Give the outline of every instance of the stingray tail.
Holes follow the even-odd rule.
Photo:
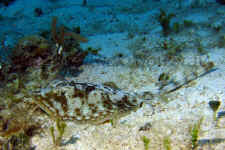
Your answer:
[[[191,71],[188,72],[188,74],[182,74],[182,78],[179,79],[175,76],[171,78],[168,77],[166,73],[163,73],[163,76],[160,75],[159,79],[159,83],[157,83],[157,87],[147,91],[136,93],[136,94],[142,101],[142,102],[150,104],[153,106],[155,101],[156,102],[156,104],[159,99],[163,99],[164,101],[168,101],[167,97],[167,93],[168,94],[177,90],[183,87],[191,82],[212,72],[216,70],[215,66],[213,62],[210,62],[206,63],[200,63],[200,66],[198,66],[192,67]]]
[[[200,66],[195,69],[195,71],[190,71],[187,76],[186,74],[183,78],[179,79],[173,78],[169,80],[170,79],[166,78],[166,74],[160,81],[160,77],[159,80],[159,93],[160,95],[165,94],[167,94],[175,91],[183,87],[193,81],[210,73],[216,70],[215,66],[213,62],[208,62],[206,63],[200,63]]]

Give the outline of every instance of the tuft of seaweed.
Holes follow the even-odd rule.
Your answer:
[[[163,34],[164,36],[168,36],[169,32],[170,34],[171,28],[170,26],[171,20],[175,15],[171,13],[170,14],[166,14],[166,12],[162,9],[160,9],[160,13],[158,17],[158,20],[161,26],[162,26]]]
[[[47,39],[39,35],[32,35],[26,36],[20,39],[16,45],[9,50],[12,52],[8,57],[9,61],[6,63],[1,62],[0,71],[0,77],[1,83],[6,83],[6,82],[14,80],[13,76],[16,74],[16,76],[26,76],[30,74],[35,70],[41,70],[41,78],[48,79],[52,73],[58,74],[61,72],[65,72],[69,70],[76,72],[78,71],[80,66],[82,65],[85,58],[88,55],[89,51],[84,51],[80,46],[80,42],[87,42],[88,40],[79,34],[72,32],[68,31],[63,25],[58,30],[57,25],[57,18],[53,16],[51,27],[51,38]]]
[[[164,137],[163,140],[163,145],[165,149],[166,150],[171,150],[172,149],[171,146],[171,141],[169,137],[167,136],[168,137]]]
[[[150,139],[145,136],[141,137],[141,138],[144,144],[144,149],[147,150],[149,149]]]
[[[30,139],[36,134],[40,132],[41,126],[40,122],[39,122],[35,119],[34,118],[33,113],[34,109],[23,107],[25,106],[21,104],[17,106],[15,106],[10,109],[3,108],[0,112],[0,129],[1,143],[1,147],[3,147],[8,149],[19,150],[30,150],[32,146],[30,144]],[[23,110],[27,110],[27,109],[31,110],[28,112]]]
[[[56,130],[55,132],[55,128],[53,127],[54,126],[50,127],[50,132],[52,137],[53,143],[55,146],[60,146],[61,144],[63,135],[65,131],[66,125],[66,123],[65,122],[58,119],[56,121]],[[57,136],[55,133],[57,131]]]
[[[191,146],[192,150],[195,150],[197,148],[198,144],[199,136],[201,128],[202,120],[203,122],[203,117],[199,119],[198,122],[193,125],[190,130],[191,138]]]

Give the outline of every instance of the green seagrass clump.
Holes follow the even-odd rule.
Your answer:
[[[165,149],[166,150],[171,150],[171,141],[169,137],[167,136],[168,137],[164,137],[163,141],[163,145]]]
[[[50,131],[54,145],[59,146],[60,146],[61,142],[62,142],[62,138],[65,131],[66,125],[66,123],[65,122],[58,119],[56,121],[56,129],[58,133],[56,134],[58,134],[56,137],[55,133],[55,129],[54,127],[50,127]]]
[[[150,139],[145,136],[144,136],[141,138],[144,144],[144,149],[147,150],[149,149]]]
[[[191,145],[192,143],[191,147],[192,145],[192,150],[195,150],[197,148],[198,144],[199,135],[201,127],[202,121],[203,121],[203,117],[199,119],[197,123],[196,123],[192,126],[190,131],[191,133]]]

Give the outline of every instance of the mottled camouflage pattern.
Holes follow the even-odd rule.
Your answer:
[[[49,85],[49,87],[42,89],[39,93],[35,98],[35,102],[49,115],[54,118],[60,118],[61,120],[65,120],[74,121],[80,123],[101,123],[113,119],[118,118],[118,116],[122,116],[132,111],[134,111],[142,105],[142,103],[158,97],[163,94],[167,94],[176,90],[180,88],[194,80],[204,75],[212,70],[215,65],[211,62],[200,66],[197,71],[188,73],[188,77],[185,76],[183,79],[175,80],[174,78],[159,87],[159,92],[152,94],[151,91],[143,92],[142,94],[130,93],[125,92],[117,88],[109,86],[103,84],[81,83],[73,81],[57,81]],[[146,93],[149,95],[146,97]]]
[[[114,115],[123,115],[133,110],[133,111],[140,107],[143,101],[137,98],[135,94],[126,93],[119,89],[115,89],[111,87],[103,85],[98,85],[90,83],[80,83],[72,81],[60,81],[54,84],[51,84],[51,86],[41,90],[40,96],[36,97],[36,101],[43,106],[41,108],[48,113],[51,113],[54,117],[59,117],[63,120],[78,121],[76,122],[83,123],[89,122],[94,123],[100,123],[108,120],[113,119]]]

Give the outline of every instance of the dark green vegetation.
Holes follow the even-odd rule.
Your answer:
[[[191,134],[192,149],[193,150],[195,150],[197,148],[198,144],[199,135],[201,128],[201,126],[203,119],[202,117],[199,121],[198,119],[198,122],[192,126],[190,130]]]
[[[145,150],[149,150],[150,139],[145,136],[144,137],[143,135],[142,140],[144,144],[144,148]]]
[[[171,25],[170,27],[171,23],[171,20],[174,16],[175,18],[175,15],[171,13],[172,14],[168,14],[162,9],[160,9],[160,13],[158,17],[158,20],[160,24],[162,27],[164,36],[167,36],[171,30]]]
[[[171,141],[169,137],[167,136],[168,137],[164,137],[163,141],[163,145],[165,149],[166,150],[172,150],[171,145]]]
[[[55,134],[55,130],[53,126],[50,128],[50,131],[54,145],[59,146],[61,145],[63,135],[65,131],[66,125],[66,123],[57,119],[56,122],[56,127],[58,134],[57,132],[57,137]]]

